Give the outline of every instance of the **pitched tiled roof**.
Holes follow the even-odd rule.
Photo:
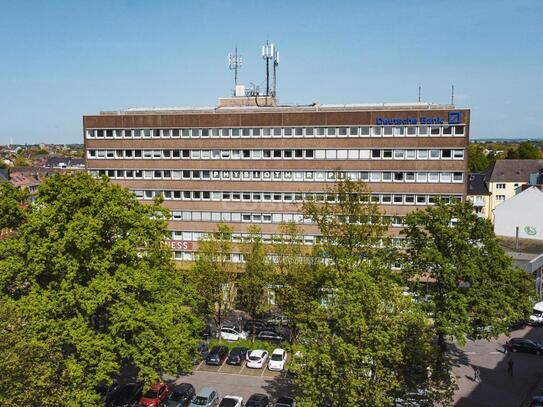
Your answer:
[[[486,180],[487,173],[469,173],[468,184],[468,190],[467,195],[491,195],[488,189],[488,186]]]
[[[533,173],[538,172],[543,169],[543,160],[527,159],[511,159],[509,160],[496,160],[494,164],[490,166],[487,172],[487,182],[528,182],[530,174]]]

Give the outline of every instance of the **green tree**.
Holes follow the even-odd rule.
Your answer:
[[[14,161],[13,167],[28,167],[32,166],[32,164],[31,160],[23,156],[17,156]]]
[[[172,373],[189,370],[196,343],[193,338],[202,325],[192,314],[189,288],[173,264],[170,251],[164,243],[167,233],[165,219],[168,213],[157,204],[143,205],[127,190],[111,184],[106,180],[96,181],[85,173],[49,177],[41,188],[35,207],[13,237],[0,242],[0,298],[19,308],[25,321],[23,343],[40,344],[39,352],[49,352],[52,359],[49,371],[59,369],[65,381],[58,380],[65,406],[95,405],[97,400],[94,388],[98,383],[106,381],[126,363],[139,368],[139,376],[148,383],[159,378],[160,373]],[[0,404],[7,404],[17,387],[0,388]],[[14,383],[21,380],[21,375],[5,378],[4,383]],[[31,394],[34,390],[30,382],[26,388]],[[43,380],[52,380],[55,375],[46,375]],[[20,353],[19,358],[32,357]],[[59,350],[63,357],[58,360]]]
[[[479,144],[470,144],[468,147],[468,166],[470,172],[481,172],[485,170],[490,165],[491,161],[484,152],[485,149],[483,145]]]
[[[323,295],[322,288],[326,285],[327,274],[322,268],[316,267],[310,248],[304,245],[301,235],[301,229],[294,223],[282,224],[273,245],[273,251],[277,256],[276,272],[273,276],[275,283],[275,298],[277,306],[288,319],[291,336],[291,340],[296,341],[301,323],[307,320],[308,316],[313,310],[314,305],[319,303]]]
[[[195,284],[198,308],[204,317],[211,317],[218,328],[222,327],[225,316],[233,307],[235,303],[235,292],[236,266],[231,260],[232,248],[232,229],[225,224],[219,224],[216,232],[212,232],[199,242],[199,247],[197,257],[192,269],[192,279]]]
[[[333,189],[327,190],[325,202],[305,201],[302,208],[305,217],[317,225],[323,237],[321,244],[316,246],[320,255],[330,260],[334,266],[337,273],[346,268],[359,266],[368,259],[390,268],[394,258],[387,232],[390,220],[381,214],[377,205],[373,202],[365,184],[361,182],[355,182],[347,179],[337,182]]]
[[[345,274],[340,282],[335,286],[327,306],[312,303],[314,310],[301,325],[301,339],[296,348],[300,352],[294,366],[295,380],[301,391],[300,407],[318,406],[325,394],[336,405],[348,407],[372,407],[393,405],[396,397],[413,390],[428,390],[432,388],[431,377],[428,372],[433,359],[432,338],[427,319],[412,303],[411,299],[391,280],[377,280],[372,277],[373,271],[367,269],[368,265],[358,267]],[[434,405],[437,396],[428,391],[426,395],[428,406]]]
[[[535,145],[528,141],[520,143],[518,147],[509,150],[507,156],[508,159],[541,159],[542,157],[541,150],[536,147]]]
[[[304,215],[316,223],[322,234],[321,242],[315,247],[310,274],[302,274],[304,280],[315,275],[321,295],[312,299],[308,296],[302,298],[308,302],[303,321],[299,322],[300,332],[297,348],[300,353],[293,366],[297,384],[302,391],[301,406],[315,406],[325,393],[340,406],[387,406],[393,404],[394,398],[414,389],[426,391],[430,404],[437,401],[446,402],[450,395],[449,386],[444,386],[430,374],[435,358],[429,321],[426,315],[409,295],[405,295],[391,269],[395,253],[389,245],[387,221],[372,201],[363,184],[340,180],[328,194],[328,199],[322,203],[311,202],[304,204]]]
[[[447,337],[455,337],[461,344],[468,336],[490,338],[506,331],[507,326],[512,322],[525,319],[530,311],[534,292],[533,283],[530,276],[520,269],[513,267],[511,259],[507,256],[497,240],[490,222],[477,216],[473,211],[470,202],[455,202],[451,204],[441,202],[422,211],[412,212],[405,217],[405,227],[402,232],[405,236],[405,257],[402,272],[406,283],[420,298],[424,298],[425,309],[432,315],[434,328],[441,350],[445,352]]]
[[[251,319],[255,319],[264,313],[269,309],[268,298],[268,293],[272,279],[273,265],[268,259],[266,251],[260,235],[261,229],[252,225],[249,229],[249,234],[242,246],[242,250],[244,258],[244,271],[240,273],[236,283],[237,291],[237,300],[240,308],[248,313]],[[253,341],[255,332],[251,332]]]
[[[27,208],[26,210],[27,193],[16,188],[10,182],[0,182],[0,230],[5,228],[12,229],[16,229],[23,223],[26,218]]]

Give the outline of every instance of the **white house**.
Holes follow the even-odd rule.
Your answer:
[[[515,237],[518,229],[518,234],[519,238],[543,240],[543,193],[538,187],[530,187],[500,204],[494,210],[494,229],[497,236],[504,236]]]

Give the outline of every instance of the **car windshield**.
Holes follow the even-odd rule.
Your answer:
[[[234,407],[237,405],[237,401],[233,399],[229,398],[224,398],[219,405],[219,407]]]
[[[193,401],[192,403],[195,405],[199,405],[206,406],[208,401],[208,399],[204,397],[200,396],[197,396]]]
[[[282,355],[278,354],[274,354],[271,356],[271,360],[274,361],[282,361]]]
[[[148,390],[144,395],[143,397],[148,398],[154,398],[158,397],[158,393],[154,390]]]
[[[262,358],[259,356],[249,356],[249,360],[254,361],[258,361]]]

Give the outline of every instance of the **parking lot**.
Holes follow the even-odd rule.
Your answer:
[[[194,370],[196,372],[206,372],[222,374],[230,374],[242,376],[257,377],[261,377],[272,378],[280,376],[285,375],[285,372],[270,371],[266,368],[258,369],[247,368],[244,363],[240,366],[235,366],[224,363],[220,366],[206,365],[205,362],[201,362]]]
[[[227,395],[235,395],[240,396],[247,400],[251,394],[258,393],[263,393],[268,395],[271,401],[275,401],[279,396],[292,394],[293,390],[291,383],[285,372],[274,372],[267,369],[253,369],[242,366],[232,366],[225,364],[218,366],[210,366],[202,362],[194,369],[193,373],[180,377],[175,380],[175,384],[186,383],[191,383],[198,391],[205,387],[211,387],[217,390],[221,398]]]

